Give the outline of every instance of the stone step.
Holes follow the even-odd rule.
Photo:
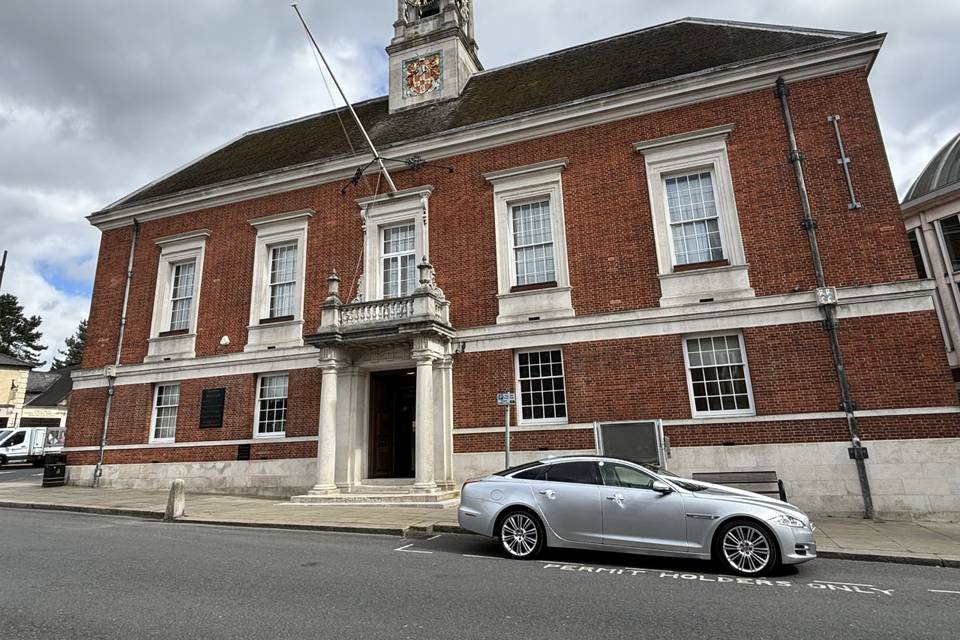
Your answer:
[[[290,499],[292,503],[308,505],[354,505],[409,506],[437,508],[446,508],[455,507],[458,503],[458,491],[443,491],[435,493],[385,493],[381,492],[367,493],[345,493],[322,495],[304,495],[294,496]]]

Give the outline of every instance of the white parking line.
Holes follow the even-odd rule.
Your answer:
[[[928,588],[928,592],[939,593],[957,594],[960,595],[960,591],[947,590],[929,589]]]
[[[427,551],[411,549],[409,548],[413,546],[412,542],[411,544],[405,545],[401,547],[393,550],[395,551],[406,552],[410,553],[431,554],[431,551]]]
[[[498,557],[480,555],[468,554],[462,554],[464,558],[465,557],[477,558],[486,559],[491,559],[500,560],[503,558],[496,558]]]
[[[443,534],[438,534],[426,539],[429,541],[434,540],[441,537],[442,535]]]

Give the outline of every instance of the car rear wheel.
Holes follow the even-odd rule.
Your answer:
[[[772,535],[762,525],[746,520],[737,520],[724,525],[717,534],[714,557],[725,570],[741,575],[750,576],[763,576],[771,572],[777,565],[779,561],[777,544]]]
[[[538,556],[544,547],[544,529],[538,518],[526,510],[514,510],[505,514],[499,521],[498,534],[503,551],[507,557],[517,559],[532,559]]]

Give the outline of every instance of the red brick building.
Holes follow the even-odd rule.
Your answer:
[[[515,390],[511,435],[512,460],[596,449],[596,423],[656,420],[672,445],[665,465],[674,471],[777,470],[791,500],[814,512],[863,513],[862,487],[869,485],[878,514],[903,516],[960,514],[960,491],[946,469],[960,460],[960,414],[928,281],[917,279],[868,86],[868,74],[884,35],[684,19],[487,71],[479,65],[469,0],[399,1],[395,37],[389,47],[390,95],[354,105],[397,186],[393,192],[345,109],[253,131],[90,216],[103,234],[82,372],[77,373],[67,441],[71,481],[89,482],[102,453],[102,485],[159,487],[180,476],[195,490],[311,495],[319,500],[387,490],[440,500],[464,478],[503,466],[504,415],[495,395]],[[858,466],[847,453],[857,432],[870,457]],[[832,116],[836,116],[849,164],[842,165]],[[818,279],[811,239],[815,238],[823,277]],[[846,393],[838,382],[837,357],[842,357]]]

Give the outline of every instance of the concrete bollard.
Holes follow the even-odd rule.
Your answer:
[[[172,521],[183,517],[185,506],[184,481],[181,479],[177,479],[172,482],[164,517],[164,521]]]

